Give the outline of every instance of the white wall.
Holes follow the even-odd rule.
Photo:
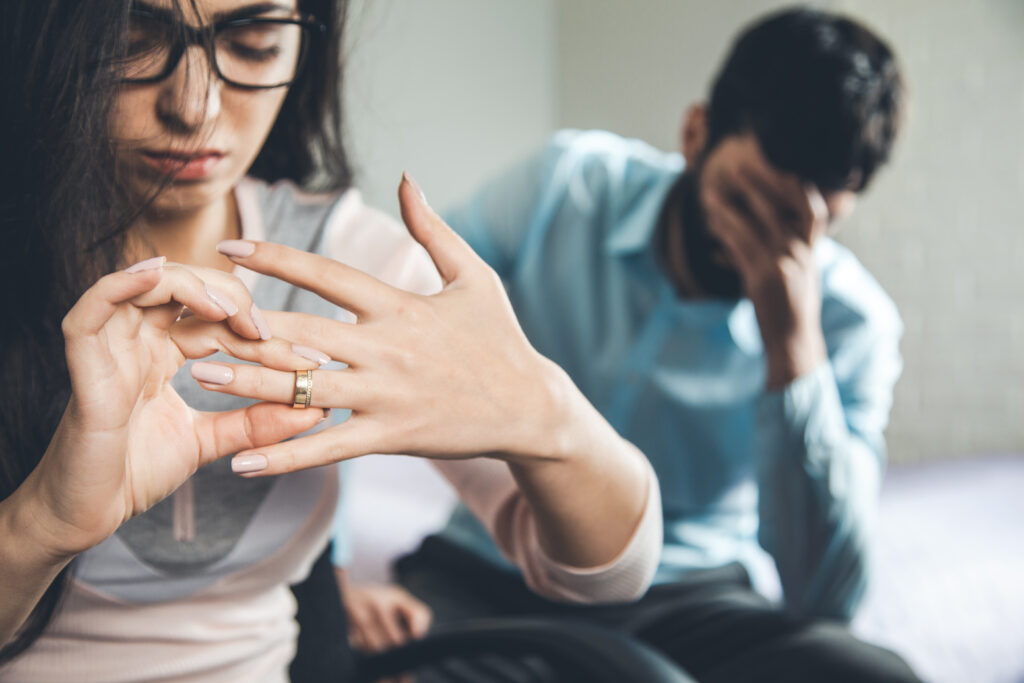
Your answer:
[[[1024,279],[1017,266],[1024,257],[1024,0],[832,0],[815,4],[859,15],[891,40],[903,62],[912,93],[911,117],[892,166],[881,175],[841,234],[896,300],[906,321],[904,377],[898,387],[889,440],[894,461],[1024,449],[1024,327]],[[480,180],[533,148],[555,127],[600,127],[647,140],[664,149],[675,149],[679,121],[686,104],[702,96],[739,25],[781,3],[776,0],[429,0],[358,0],[354,4],[347,89],[350,138],[368,200],[393,211],[395,186],[402,168],[412,171],[437,207],[463,197]]]
[[[903,348],[907,368],[897,391],[889,442],[894,461],[994,451],[1024,451],[1024,290],[1024,177],[1024,3],[1019,0],[839,0],[815,3],[860,17],[890,39],[903,63],[912,94],[911,116],[891,167],[883,173],[839,236],[853,248],[896,300],[907,324]],[[786,3],[769,0],[707,2],[668,0],[559,0],[559,126],[606,128],[645,139],[664,149],[676,149],[679,120],[687,103],[703,96],[737,28],[755,16]]]
[[[554,125],[555,89],[555,35],[554,4],[549,0],[352,0],[347,37],[345,100],[351,153],[366,200],[397,215],[395,193],[402,170],[408,170],[419,182],[431,203],[440,208],[466,195],[483,179],[536,148]]]

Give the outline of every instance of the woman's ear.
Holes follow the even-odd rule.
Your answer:
[[[688,108],[684,117],[681,133],[681,150],[684,157],[689,163],[695,162],[700,156],[705,146],[707,138],[707,108],[704,102],[693,104]]]

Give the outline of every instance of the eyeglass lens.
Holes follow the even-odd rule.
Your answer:
[[[270,20],[260,20],[252,23],[222,26],[215,34],[213,43],[216,66],[224,80],[243,86],[266,87],[289,83],[294,79],[299,62],[306,28],[299,24]],[[133,81],[156,79],[166,74],[169,60],[177,55],[175,29],[166,23],[134,12],[130,22],[127,55],[118,65],[118,75],[121,79]]]

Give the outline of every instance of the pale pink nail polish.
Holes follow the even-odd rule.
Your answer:
[[[324,365],[330,362],[331,358],[326,354],[314,348],[298,344],[292,344],[291,347],[292,352],[311,361],[315,362],[319,365]]]
[[[125,273],[135,273],[162,268],[166,260],[166,256],[157,256],[139,262],[125,269]]]
[[[220,253],[230,257],[247,257],[252,255],[255,250],[255,244],[249,241],[243,240],[224,240],[217,244],[216,249]]]
[[[226,294],[206,283],[205,290],[207,295],[213,302],[230,316],[235,315],[238,311],[238,307],[230,299]]]
[[[271,334],[269,326],[265,318],[259,308],[254,303],[249,311],[254,324],[256,327],[262,341],[268,340],[271,338]]]
[[[403,171],[403,177],[413,188],[419,195],[424,204],[428,204],[426,197],[424,193],[414,178],[408,173]]]
[[[267,468],[268,462],[267,457],[261,454],[248,454],[244,455],[238,455],[232,458],[231,465],[232,471],[236,473],[249,473],[261,471]]]
[[[220,364],[204,362],[197,362],[192,365],[190,371],[192,376],[197,380],[203,382],[220,385],[225,385],[234,380],[234,374],[231,368]]]

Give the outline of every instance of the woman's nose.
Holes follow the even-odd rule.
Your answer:
[[[195,133],[217,118],[221,104],[220,98],[221,82],[215,75],[206,53],[200,46],[191,46],[187,50],[170,76],[161,83],[161,92],[157,102],[157,114],[162,123],[174,132],[181,133]]]

